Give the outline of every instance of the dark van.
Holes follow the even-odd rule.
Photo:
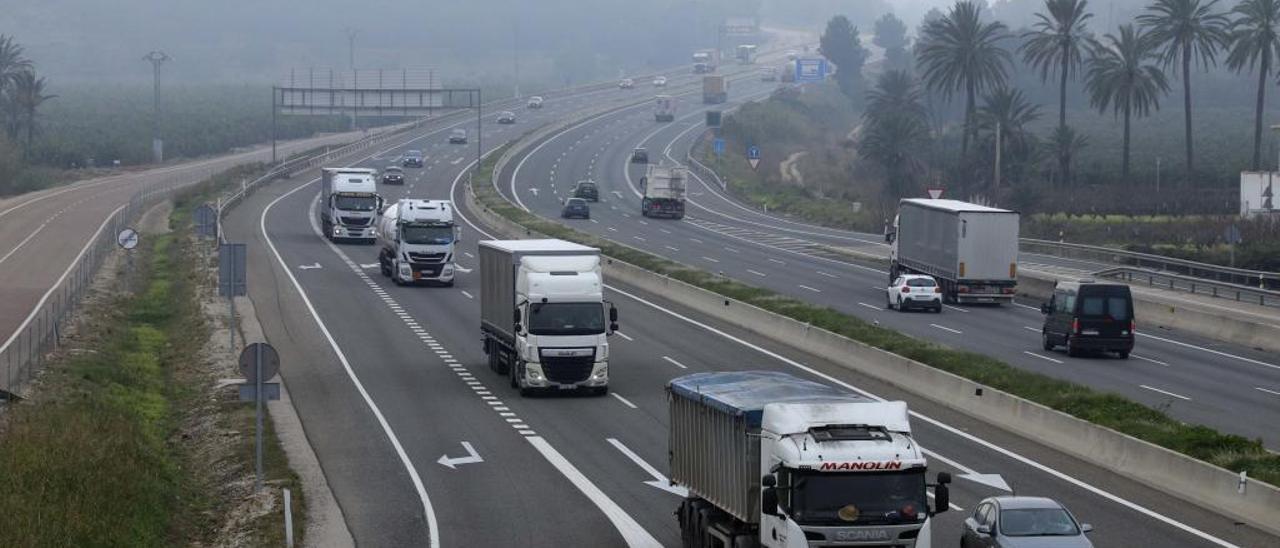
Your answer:
[[[1118,353],[1122,359],[1127,359],[1134,346],[1136,328],[1132,298],[1129,286],[1122,284],[1082,281],[1078,282],[1059,282],[1055,287],[1051,300],[1040,307],[1045,318],[1042,330],[1043,347],[1047,352],[1058,346],[1064,346],[1069,356],[1077,356],[1086,351],[1110,351]]]

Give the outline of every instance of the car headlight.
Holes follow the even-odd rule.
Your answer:
[[[591,378],[597,380],[607,378],[608,370],[607,366],[602,366]]]
[[[341,235],[342,231],[342,227],[340,226],[334,226],[333,229],[333,235],[336,236]]]

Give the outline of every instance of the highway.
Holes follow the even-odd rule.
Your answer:
[[[453,288],[397,287],[378,274],[375,247],[331,244],[317,234],[315,207],[319,189],[313,172],[264,188],[233,210],[225,222],[229,240],[249,243],[250,294],[269,341],[281,351],[283,375],[311,442],[357,542],[367,545],[677,546],[676,494],[664,488],[667,440],[665,382],[686,373],[751,369],[777,370],[910,404],[917,438],[930,450],[932,472],[999,472],[1022,494],[1045,494],[1059,499],[1097,529],[1093,539],[1103,546],[1265,545],[1277,540],[1128,480],[860,376],[794,349],[768,344],[655,296],[617,285],[606,296],[620,308],[622,329],[611,341],[611,394],[605,397],[520,397],[488,368],[480,346],[476,242],[492,232],[466,210],[457,284]],[[552,201],[591,169],[623,179],[621,159],[644,129],[654,127],[644,105],[577,128],[543,148],[523,166],[519,180],[541,189],[539,201]],[[407,149],[426,150],[427,167],[409,170],[405,187],[382,188],[385,198],[450,198],[461,205],[465,174],[474,162],[474,148],[443,144],[450,125],[432,125],[430,130],[345,164],[382,168]],[[624,96],[648,95],[645,89],[549,99],[542,113],[522,110],[515,126],[500,126],[485,118],[489,151],[539,125]],[[992,489],[958,479],[951,498],[958,509],[940,516],[934,530],[938,545],[954,542],[966,512]],[[650,236],[656,245],[690,246],[668,225],[628,223],[619,207],[614,238]],[[602,175],[595,179],[622,193],[625,186]],[[750,257],[750,247],[739,244],[737,254]],[[558,159],[561,163],[554,179],[548,173]],[[600,216],[600,232],[612,225]]]
[[[580,230],[808,302],[824,305],[921,339],[998,358],[1011,365],[1115,393],[1167,412],[1180,420],[1263,440],[1271,449],[1280,449],[1280,361],[1269,353],[1184,332],[1144,326],[1139,317],[1139,342],[1129,361],[1105,357],[1070,358],[1063,352],[1046,352],[1041,349],[1039,303],[1020,298],[1012,307],[947,306],[943,315],[886,311],[886,268],[856,261],[829,250],[828,246],[855,248],[871,254],[888,254],[880,236],[813,226],[760,213],[729,198],[714,182],[694,177],[690,190],[690,205],[685,220],[645,219],[639,215],[641,165],[628,163],[630,152],[639,145],[649,149],[653,161],[683,162],[691,141],[702,133],[703,106],[697,96],[682,97],[683,109],[674,124],[657,124],[648,109],[638,108],[601,116],[552,136],[509,164],[498,186],[512,200],[542,216],[559,219],[560,203],[578,180],[591,179],[598,183],[603,201],[592,206],[592,219],[562,221]],[[773,86],[764,82],[744,82],[733,90],[731,101],[759,97]],[[1034,261],[1057,268],[1080,266],[1072,261],[1039,255]]]

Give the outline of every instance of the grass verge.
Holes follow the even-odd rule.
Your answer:
[[[1208,427],[1183,423],[1162,412],[1117,395],[1096,391],[1088,387],[1019,369],[988,356],[946,348],[877,326],[827,307],[816,306],[760,288],[740,283],[611,241],[574,230],[559,223],[538,217],[514,206],[495,190],[492,184],[493,163],[500,153],[492,156],[481,167],[473,191],[479,204],[532,231],[598,248],[608,256],[690,284],[821,328],[1018,396],[1088,421],[1234,471],[1247,471],[1250,477],[1275,485],[1280,485],[1280,455],[1267,451],[1260,441],[1218,432]]]

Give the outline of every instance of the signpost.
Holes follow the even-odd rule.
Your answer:
[[[133,267],[133,255],[131,251],[136,248],[140,241],[140,237],[137,231],[130,227],[126,227],[119,232],[116,239],[117,245],[126,251],[126,272],[125,283],[126,291],[132,291]]]
[[[931,188],[927,191],[930,199],[940,199],[943,193],[944,189],[940,188]]]
[[[1237,225],[1234,224],[1227,227],[1224,234],[1224,239],[1229,246],[1230,254],[1230,266],[1234,268],[1234,260],[1236,245],[1242,242],[1242,235]]]
[[[748,146],[747,154],[747,158],[750,165],[753,170],[757,169],[760,161],[760,151],[758,147],[754,145]]]
[[[263,478],[263,450],[262,446],[263,418],[263,400],[278,400],[280,396],[279,383],[268,383],[263,381],[278,374],[280,362],[278,354],[271,345],[264,343],[253,343],[243,350],[239,359],[239,368],[246,381],[240,385],[240,401],[254,401],[256,406],[255,417],[256,428],[255,435],[255,491],[261,491]]]
[[[812,83],[824,81],[827,75],[828,69],[827,60],[824,58],[802,58],[795,61],[795,83]]]
[[[196,208],[193,215],[197,236],[204,238],[217,238],[218,234],[217,225],[217,210],[211,205],[206,203],[201,205]]]
[[[714,152],[717,157],[721,157],[724,153],[725,149],[725,142],[723,138],[716,138],[714,141]]]
[[[234,301],[234,297],[247,295],[246,253],[245,244],[226,243],[219,247],[219,266],[218,289],[219,295],[229,298],[230,314],[230,340],[233,349],[236,326],[236,319]]]

